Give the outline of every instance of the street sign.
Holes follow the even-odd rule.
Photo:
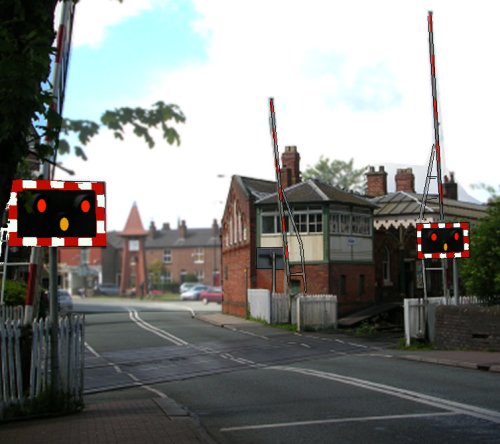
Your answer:
[[[275,270],[284,270],[283,252],[283,248],[273,247],[257,247],[257,262],[256,269],[273,269],[273,253],[275,258]]]
[[[8,205],[9,225],[9,246],[48,246],[77,247],[106,246],[105,209],[105,182],[84,182],[17,179],[13,181],[11,195]]]

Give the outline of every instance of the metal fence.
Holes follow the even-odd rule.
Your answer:
[[[48,319],[41,319],[33,322],[32,329],[31,357],[29,365],[29,380],[23,380],[23,364],[22,360],[23,354],[21,348],[21,320],[0,318],[0,355],[1,359],[0,368],[0,420],[6,408],[14,404],[22,404],[26,401],[34,399],[50,387],[51,376],[50,355],[51,351],[50,336],[50,323]],[[84,321],[83,316],[73,314],[60,318],[58,327],[59,387],[67,396],[78,402],[83,400],[84,337]]]

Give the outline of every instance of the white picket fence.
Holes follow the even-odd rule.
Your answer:
[[[50,341],[50,324],[48,319],[41,319],[33,322],[33,332],[29,381],[23,381],[21,355],[21,319],[16,320],[0,318],[0,354],[1,358],[0,369],[0,419],[2,418],[5,408],[13,404],[20,404],[29,399],[33,399],[49,388],[51,378],[50,361],[51,348]],[[60,389],[75,401],[81,401],[83,396],[84,340],[84,317],[75,314],[59,318],[59,336],[58,340],[59,374]]]
[[[336,296],[330,295],[301,295],[292,298],[291,317],[291,323],[297,325],[298,329],[311,328],[322,328],[335,327],[337,324],[337,300]],[[271,298],[269,290],[263,289],[248,289],[248,299],[250,314],[253,318],[260,319],[272,324],[285,323],[289,323],[289,315],[290,299],[285,294],[273,294]]]
[[[0,305],[0,321],[9,319],[12,320],[22,320],[24,315],[24,307],[22,306],[12,306]]]

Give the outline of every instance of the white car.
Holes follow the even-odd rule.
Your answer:
[[[182,301],[189,300],[199,300],[201,291],[204,291],[209,288],[209,287],[205,285],[198,284],[193,287],[182,293],[181,292],[180,298]]]
[[[187,291],[197,285],[199,284],[196,282],[185,282],[180,285],[179,292],[181,294]]]

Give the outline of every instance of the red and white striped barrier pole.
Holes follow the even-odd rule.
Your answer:
[[[431,80],[433,103],[433,110],[434,130],[436,157],[436,164],[439,199],[440,221],[444,221],[443,196],[443,188],[441,172],[441,151],[439,133],[439,121],[438,108],[437,93],[436,70],[433,36],[433,28],[432,11],[428,11],[428,18],[429,46],[431,73]]]

